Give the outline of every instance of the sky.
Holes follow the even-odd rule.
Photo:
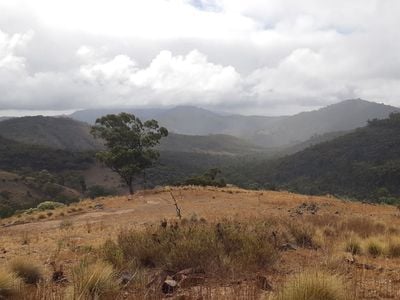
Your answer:
[[[0,0],[0,115],[55,114],[70,112],[79,109],[122,107],[170,107],[178,105],[192,105],[232,113],[267,115],[291,114],[317,108],[348,99],[360,98],[400,107],[400,1],[394,0],[181,0]]]

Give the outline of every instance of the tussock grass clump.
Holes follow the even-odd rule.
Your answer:
[[[371,238],[365,241],[365,248],[367,253],[375,257],[379,256],[383,254],[385,249],[385,244],[381,241],[375,238]]]
[[[360,255],[362,252],[362,248],[360,239],[356,236],[350,236],[348,240],[345,243],[344,250],[354,255]]]
[[[110,263],[115,267],[119,268],[122,266],[123,262],[123,253],[121,248],[113,241],[109,239],[104,244],[101,249],[102,257],[103,255],[104,260]]]
[[[6,270],[0,270],[0,299],[8,299],[14,296],[15,296],[19,293],[21,285],[21,281],[15,274],[11,272],[7,272]]]
[[[106,295],[110,295],[118,290],[118,284],[113,267],[109,264],[99,261],[94,263],[90,263],[86,261],[83,261],[72,269],[73,284],[67,291],[67,299],[100,299]]]
[[[307,223],[297,223],[293,224],[289,224],[289,231],[295,240],[296,244],[301,247],[307,247],[305,248],[315,247],[317,246],[315,241],[314,240],[314,236],[316,232],[314,227],[311,225]]]
[[[154,228],[150,227],[143,231],[132,230],[121,232],[118,238],[118,245],[122,251],[126,262],[135,262],[140,267],[158,267],[178,270],[186,268],[200,268],[204,270],[214,271],[218,269],[232,269],[249,270],[260,267],[269,267],[276,261],[278,254],[269,238],[271,234],[269,226],[265,224],[243,224],[236,222],[225,221],[217,224],[197,223],[179,224]]]
[[[275,300],[342,300],[349,299],[346,293],[346,289],[343,280],[340,276],[318,271],[308,271],[293,277],[287,282],[275,298]]]
[[[42,271],[40,267],[33,263],[25,259],[19,258],[12,260],[10,264],[10,269],[20,278],[26,283],[29,284],[35,284],[39,282],[42,278]]]
[[[387,249],[387,255],[392,258],[396,258],[400,257],[400,238],[393,238],[388,242]]]

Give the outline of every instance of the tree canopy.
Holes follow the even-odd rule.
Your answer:
[[[144,170],[152,166],[159,157],[159,152],[154,148],[162,138],[168,135],[168,129],[159,126],[157,120],[150,120],[143,122],[132,114],[124,113],[107,115],[97,119],[96,124],[92,127],[91,132],[96,138],[100,138],[104,140],[107,150],[101,151],[96,154],[97,159],[102,162],[121,177],[128,186],[130,194],[133,194],[133,181],[136,176],[143,174]]]

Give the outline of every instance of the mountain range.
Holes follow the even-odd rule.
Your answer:
[[[71,118],[84,122],[93,123],[97,117],[110,113],[116,113],[122,111],[131,112],[144,119],[153,118],[158,120],[160,124],[166,127],[173,133],[188,135],[200,135],[221,134],[230,135],[244,139],[255,145],[271,148],[291,146],[305,141],[316,135],[320,135],[331,132],[348,131],[366,125],[368,120],[376,118],[380,119],[388,117],[391,112],[399,111],[399,108],[378,103],[357,99],[340,102],[314,111],[304,112],[291,116],[270,117],[262,116],[224,115],[200,108],[189,106],[180,106],[169,109],[148,109],[128,110],[124,109],[102,110],[85,110],[76,112],[70,115]]]

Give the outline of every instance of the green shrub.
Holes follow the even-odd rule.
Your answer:
[[[346,294],[346,288],[342,278],[336,275],[333,275],[317,271],[313,271],[309,272],[305,272],[291,278],[284,286],[275,298],[275,300],[341,300],[350,299]]]
[[[47,201],[40,203],[37,207],[38,210],[53,210],[57,208],[63,207],[66,206],[62,203],[50,201]]]

